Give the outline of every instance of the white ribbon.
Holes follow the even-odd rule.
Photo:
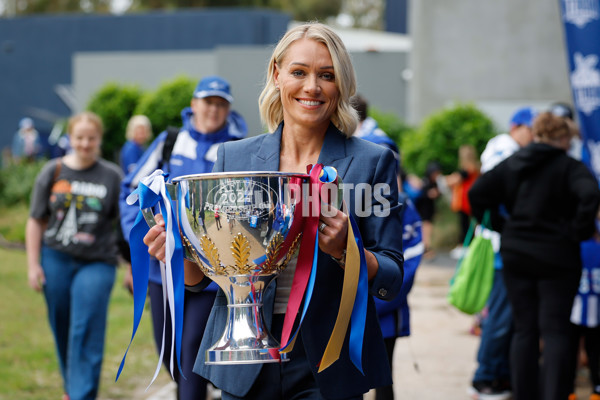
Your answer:
[[[176,335],[175,330],[176,326],[175,321],[175,304],[174,289],[171,260],[173,256],[175,245],[175,240],[173,234],[174,223],[173,218],[172,205],[168,196],[163,171],[159,169],[155,171],[150,175],[142,179],[140,183],[146,186],[156,194],[160,196],[164,205],[164,210],[166,214],[165,224],[166,234],[166,253],[165,255],[166,263],[159,261],[162,282],[163,296],[163,319],[164,321],[161,348],[158,363],[153,377],[148,388],[156,379],[160,371],[165,350],[166,314],[168,304],[169,308],[172,328],[171,337],[170,372],[173,378],[175,351],[175,341]],[[128,205],[132,205],[138,200],[138,194],[135,191],[128,196],[126,200]]]

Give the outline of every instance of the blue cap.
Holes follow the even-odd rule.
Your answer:
[[[230,84],[224,79],[220,77],[216,76],[210,76],[204,78],[200,80],[194,92],[193,97],[196,98],[204,98],[212,96],[217,96],[223,98],[230,103],[234,102],[230,90]]]
[[[517,110],[512,116],[510,120],[511,126],[525,125],[531,128],[533,126],[533,122],[538,113],[534,108],[530,107],[524,107]]]

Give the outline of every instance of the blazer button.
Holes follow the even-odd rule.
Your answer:
[[[378,292],[379,295],[383,297],[385,297],[387,294],[387,290],[383,288],[380,288]]]

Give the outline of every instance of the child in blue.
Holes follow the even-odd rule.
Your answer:
[[[600,244],[595,237],[581,243],[581,256],[583,269],[579,289],[574,301],[571,319],[575,334],[573,340],[573,354],[575,358],[573,371],[576,372],[577,357],[579,350],[580,339],[583,338],[588,364],[593,393],[588,400],[600,400]],[[568,400],[576,400],[575,394],[571,394]],[[575,381],[575,376],[573,376],[573,384]]]

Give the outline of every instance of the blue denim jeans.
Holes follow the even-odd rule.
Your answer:
[[[100,262],[88,262],[76,259],[68,254],[43,246],[41,262],[46,278],[44,293],[47,305],[49,322],[53,332],[65,390],[71,400],[94,400],[97,395],[103,354],[108,303],[115,278],[116,266]]]
[[[502,270],[495,270],[493,286],[488,301],[488,314],[482,323],[482,327],[481,340],[477,356],[477,360],[479,364],[474,376],[473,381],[493,381],[497,379],[510,379],[509,363],[510,345],[513,332],[513,322],[512,309],[509,302],[503,277]],[[499,258],[499,253],[495,255]]]

